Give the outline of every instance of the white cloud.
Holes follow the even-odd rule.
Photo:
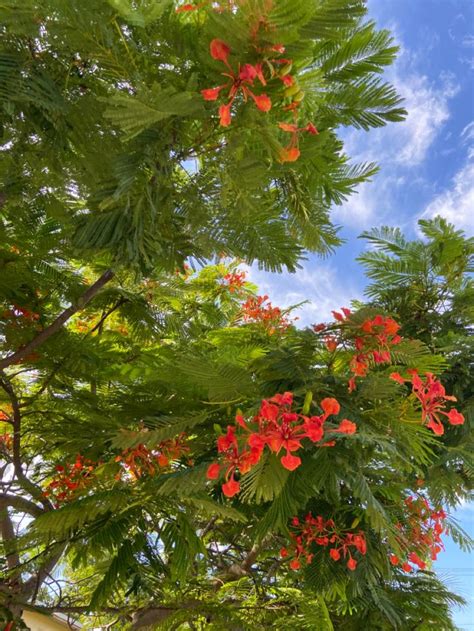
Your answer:
[[[387,77],[395,86],[398,92],[405,100],[404,105],[408,112],[406,120],[401,123],[391,123],[385,127],[364,132],[353,130],[343,134],[347,153],[356,162],[366,162],[375,161],[380,165],[381,171],[373,180],[358,187],[358,193],[351,196],[347,203],[333,209],[333,216],[336,221],[360,229],[367,229],[375,223],[395,223],[399,225],[403,222],[394,206],[396,201],[394,193],[402,191],[408,179],[411,184],[418,180],[419,188],[426,185],[417,169],[423,164],[449,117],[449,100],[455,96],[460,89],[450,73],[440,75],[440,87],[433,85],[426,76],[407,71],[417,62],[409,52],[404,51],[396,71]]]
[[[341,275],[333,265],[320,262],[314,258],[294,274],[287,273],[275,274],[260,271],[254,267],[248,268],[249,280],[257,285],[260,295],[267,294],[272,304],[284,308],[307,300],[311,301],[292,313],[299,317],[298,325],[309,325],[331,319],[331,311],[350,304],[352,299],[362,299],[362,293],[360,288],[350,281],[341,277]]]
[[[474,231],[474,160],[469,160],[458,172],[453,178],[451,187],[434,198],[428,205],[422,214],[420,218],[431,218],[437,215],[441,215],[457,227],[462,228],[469,232]]]
[[[473,48],[474,46],[474,35],[470,34],[466,35],[465,35],[462,40],[462,45],[467,48]]]
[[[421,218],[431,218],[437,215],[441,215],[456,226],[465,230],[469,233],[474,232],[474,120],[465,126],[460,135],[462,143],[467,146],[467,154],[465,162],[452,179],[451,186],[433,198],[422,213]]]

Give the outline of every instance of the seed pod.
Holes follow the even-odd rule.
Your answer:
[[[285,89],[284,94],[285,97],[290,97],[296,94],[302,90],[296,81],[293,84]]]
[[[292,62],[290,62],[286,64],[281,68],[279,73],[281,77],[286,76],[291,71],[292,67]]]

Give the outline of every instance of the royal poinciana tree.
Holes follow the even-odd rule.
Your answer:
[[[0,82],[2,149],[0,156],[1,303],[0,416],[0,517],[1,533],[0,620],[7,631],[21,630],[23,611],[61,612],[91,628],[236,629],[454,629],[449,608],[459,600],[430,571],[448,533],[463,546],[469,543],[449,513],[472,492],[469,349],[472,242],[440,220],[423,223],[424,241],[410,242],[387,228],[365,236],[376,246],[362,260],[370,279],[367,304],[335,305],[334,320],[298,328],[297,312],[281,310],[248,281],[240,263],[293,272],[306,251],[328,254],[340,242],[328,212],[375,172],[375,164],[351,165],[336,132],[342,125],[368,129],[404,119],[399,96],[379,75],[397,53],[389,34],[368,21],[363,0],[236,0],[183,3],[170,0],[6,1],[1,5]]]

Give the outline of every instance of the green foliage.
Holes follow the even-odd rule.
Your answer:
[[[231,12],[206,2],[189,12],[170,0],[118,0],[6,2],[1,4],[0,85],[0,280],[2,363],[0,374],[0,492],[1,548],[0,619],[11,619],[26,609],[75,612],[88,629],[102,625],[122,631],[144,629],[362,629],[453,628],[448,607],[459,602],[427,569],[411,577],[389,564],[388,551],[407,552],[409,545],[398,533],[407,495],[415,492],[437,506],[453,507],[471,496],[473,473],[469,424],[473,416],[469,329],[472,325],[472,242],[441,219],[419,223],[425,240],[408,242],[398,230],[382,228],[364,235],[375,248],[360,258],[372,283],[368,290],[369,303],[351,314],[352,332],[377,314],[393,315],[400,322],[404,339],[391,349],[390,363],[372,361],[353,392],[347,391],[356,341],[348,335],[337,352],[328,351],[324,336],[347,333],[341,324],[332,324],[321,334],[282,321],[276,327],[244,305],[258,289],[238,276],[240,262],[272,270],[296,270],[307,250],[327,256],[341,241],[328,213],[378,170],[375,164],[351,164],[337,135],[341,124],[367,129],[403,119],[400,97],[380,76],[397,52],[390,34],[368,21],[363,0],[287,0],[238,2]],[[319,417],[322,398],[336,398],[342,410],[326,422],[324,442],[302,439],[301,466],[290,472],[280,461],[286,450],[267,445],[260,461],[242,475],[215,447],[238,414],[251,422],[263,399],[293,391],[295,411]],[[274,106],[266,113],[236,97],[231,126],[219,126],[215,103],[205,101],[199,91],[222,83],[222,65],[208,53],[212,38],[230,44],[230,65],[258,62],[255,34],[274,67],[282,44],[304,98],[298,107],[301,120],[314,122],[319,134],[299,133],[300,159],[282,163],[281,151],[288,138],[277,123],[294,119],[284,107],[293,101],[274,76],[265,88]],[[292,519],[309,514],[333,521],[342,532],[365,532],[368,547],[353,570],[329,557],[328,547],[314,546],[314,561],[295,573],[279,550],[291,547]],[[414,369],[441,374],[448,392],[456,395],[468,421],[437,438],[422,423],[420,406],[408,388],[389,379],[390,372]],[[242,489],[228,500],[221,484],[234,473]],[[471,542],[452,519],[450,535],[467,549]],[[340,433],[343,418],[357,424],[354,435]],[[220,479],[208,468],[220,458]]]

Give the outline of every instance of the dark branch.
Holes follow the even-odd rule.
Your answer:
[[[8,570],[12,570],[19,565],[19,555],[16,546],[16,537],[12,522],[6,506],[2,507],[0,503],[0,532],[4,546]]]
[[[19,350],[0,361],[0,370],[12,364],[17,363],[24,359],[53,335],[58,332],[67,321],[78,311],[84,308],[87,303],[100,291],[100,289],[114,277],[114,273],[109,269],[102,274],[102,275],[93,285],[89,287],[79,299],[56,318],[53,323],[40,332],[36,337]]]
[[[18,511],[24,512],[36,517],[44,513],[44,509],[38,506],[33,502],[27,499],[20,496],[4,493],[0,493],[0,509],[4,506],[10,506]]]
[[[29,480],[23,471],[21,453],[21,414],[19,401],[14,389],[4,372],[0,369],[0,385],[7,394],[11,402],[13,413],[13,464],[16,477],[21,487],[39,501],[47,508],[51,508],[50,502],[46,500],[43,494],[42,489]]]

